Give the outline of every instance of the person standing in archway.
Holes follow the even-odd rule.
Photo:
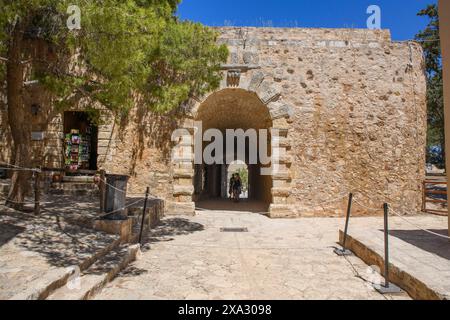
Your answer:
[[[234,196],[234,190],[235,178],[235,174],[232,174],[232,175],[230,179],[229,186],[229,190],[230,200],[233,200]]]
[[[234,182],[233,187],[233,193],[235,202],[239,202],[240,198],[240,195],[242,191],[242,182],[239,174],[235,174]]]

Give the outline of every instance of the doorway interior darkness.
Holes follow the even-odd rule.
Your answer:
[[[93,170],[97,170],[98,146],[98,126],[90,121],[88,113],[84,112],[72,111],[64,112],[64,136],[66,141],[67,135],[78,131],[82,138],[82,143],[84,140],[84,148],[88,148],[88,159],[85,164],[78,169]],[[65,160],[68,156],[65,154]],[[64,144],[66,149],[66,142],[65,144]],[[66,154],[67,150],[64,150]]]
[[[209,129],[218,129],[225,135],[226,129],[242,129],[246,132],[249,128],[257,130],[264,129],[271,130],[272,121],[268,110],[255,93],[240,89],[225,89],[211,95],[200,107],[195,121],[201,122],[203,134]],[[239,161],[248,167],[248,201],[261,203],[267,209],[272,202],[272,189],[273,185],[271,176],[260,174],[263,166],[258,155],[258,164],[249,164],[249,139],[247,138],[245,144],[245,159],[238,159],[237,152],[237,146],[235,142],[235,150],[227,150],[225,145],[223,146],[224,162],[210,165],[203,164],[195,165],[194,184],[194,201],[199,208],[206,200],[210,205],[212,200],[217,200],[217,209],[221,209],[220,201],[228,198],[229,166],[225,160],[229,158],[231,153],[235,161]],[[267,150],[270,157],[271,143],[270,133],[267,140]],[[210,143],[203,142],[203,149]]]

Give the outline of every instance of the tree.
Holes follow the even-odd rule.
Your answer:
[[[0,55],[4,63],[0,63],[0,80],[5,83],[9,121],[14,147],[14,165],[26,168],[30,167],[30,113],[22,98],[28,87],[29,80],[38,80],[39,86],[52,93],[55,108],[66,109],[76,98],[85,98],[101,104],[119,115],[126,115],[135,104],[136,97],[151,110],[165,112],[178,107],[191,96],[201,95],[218,87],[221,78],[220,65],[225,62],[228,55],[227,47],[216,45],[217,34],[205,26],[187,21],[180,21],[175,14],[180,0],[25,0],[0,0]],[[22,202],[29,186],[30,172],[18,171],[13,174],[12,185],[7,204],[15,207]],[[81,29],[68,30],[67,19],[78,19],[67,13],[70,5],[76,5],[80,8]],[[45,42],[51,49],[48,57],[36,57],[31,47],[36,40]]]
[[[445,142],[444,119],[443,83],[442,78],[442,73],[441,50],[439,38],[439,18],[437,4],[428,5],[426,9],[422,10],[417,14],[420,16],[427,16],[430,20],[425,30],[416,35],[416,39],[421,41],[425,56],[426,69],[427,75],[427,97],[428,119],[428,147],[431,148],[438,146],[442,151],[442,157],[439,157],[439,164],[443,166],[445,162]]]

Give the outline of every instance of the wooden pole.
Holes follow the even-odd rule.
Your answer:
[[[449,174],[450,166],[450,1],[446,0],[439,0],[440,31],[440,37],[442,53],[444,90],[444,101],[445,123],[446,147],[446,165],[447,181],[449,182],[447,185],[447,199],[450,199],[450,172]],[[448,209],[449,213],[449,219],[448,223],[449,227],[449,236],[450,234],[450,205]]]

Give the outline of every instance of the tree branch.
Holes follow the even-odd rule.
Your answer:
[[[0,61],[5,61],[5,62],[9,61],[9,59],[2,57],[0,57]]]

